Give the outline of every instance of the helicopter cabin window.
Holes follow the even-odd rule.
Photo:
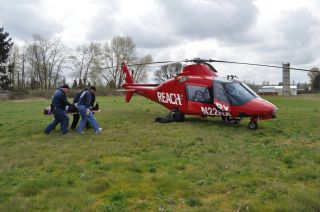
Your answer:
[[[212,88],[204,87],[201,86],[187,85],[187,94],[188,100],[192,101],[208,103],[212,103]]]

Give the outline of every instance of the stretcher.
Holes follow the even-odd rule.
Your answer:
[[[73,106],[67,106],[65,110],[67,113],[74,114],[78,114],[78,110],[77,110],[76,106],[72,105]],[[44,116],[45,115],[53,115],[51,107],[47,107],[43,109]],[[95,106],[90,108],[90,111],[94,113],[99,112],[100,112],[99,106],[97,103]]]

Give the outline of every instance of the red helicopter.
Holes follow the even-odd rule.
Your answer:
[[[176,121],[185,121],[185,115],[197,115],[202,117],[211,116],[216,116],[221,117],[223,121],[233,124],[239,123],[242,118],[247,117],[251,118],[247,128],[254,130],[258,128],[258,121],[272,119],[276,118],[277,107],[271,103],[263,99],[245,84],[237,80],[232,76],[226,79],[218,77],[216,69],[209,63],[214,62],[233,63],[237,64],[252,65],[280,68],[283,67],[248,63],[244,63],[216,60],[208,60],[196,58],[195,59],[182,61],[185,62],[192,62],[193,64],[185,66],[182,71],[176,77],[161,84],[135,84],[126,64],[122,62],[122,70],[125,75],[125,82],[122,86],[126,92],[125,100],[128,103],[134,93],[145,97],[162,105],[170,110],[170,115],[163,117],[158,117],[155,121],[163,122]],[[295,69],[300,70],[308,71],[303,69]],[[166,60],[164,63],[170,62]],[[157,63],[162,63],[164,62],[154,62]]]

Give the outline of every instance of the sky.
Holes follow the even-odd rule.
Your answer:
[[[102,42],[110,41],[114,36],[131,36],[136,46],[138,55],[143,56],[150,53],[154,61],[191,59],[197,57],[210,59],[279,65],[289,62],[292,67],[309,69],[313,67],[320,67],[320,35],[320,1],[315,0],[192,0],[69,0],[0,0],[0,27],[4,27],[17,44],[30,40],[33,34],[37,33],[50,38],[60,38],[64,44],[72,48],[91,41]],[[237,75],[239,79],[259,83],[266,81],[275,84],[282,81],[282,74],[281,69],[277,69],[217,63],[213,65],[222,77],[230,74]],[[309,82],[307,72],[291,71],[291,81],[300,82]]]

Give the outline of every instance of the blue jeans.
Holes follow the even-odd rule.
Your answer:
[[[88,108],[82,105],[79,105],[77,108],[79,113],[81,117],[81,119],[78,129],[77,127],[77,131],[78,133],[82,132],[82,131],[85,126],[87,121],[88,121],[93,128],[95,132],[98,131],[99,131],[99,126],[92,113]],[[88,109],[90,112],[87,114]]]
[[[59,108],[55,108],[54,110],[53,108],[54,121],[47,126],[45,130],[45,133],[48,134],[60,123],[61,128],[61,132],[64,134],[66,134],[68,131],[69,118],[65,110]]]

